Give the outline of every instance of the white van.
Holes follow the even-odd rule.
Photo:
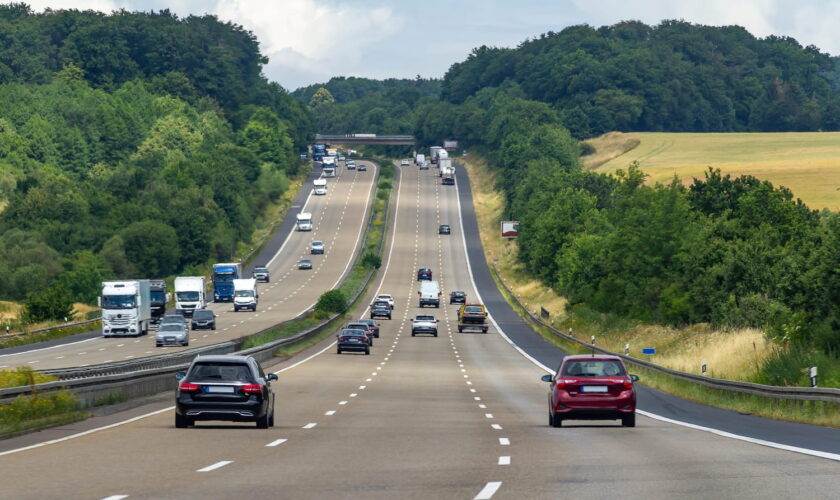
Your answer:
[[[297,231],[312,231],[312,217],[311,213],[306,212],[302,212],[297,215]]]
[[[327,195],[327,182],[325,178],[314,179],[314,195]]]
[[[251,279],[237,279],[233,280],[234,292],[234,310],[238,312],[241,309],[249,309],[256,312],[259,297],[257,288],[256,279]]]
[[[440,305],[440,298],[441,294],[439,285],[437,281],[424,281],[426,280],[420,282],[419,299],[419,307],[423,307],[428,305],[432,305],[438,309]]]

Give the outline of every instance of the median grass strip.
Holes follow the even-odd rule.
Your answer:
[[[9,437],[27,431],[61,425],[86,418],[89,414],[79,411],[79,400],[70,392],[62,391],[45,394],[34,393],[26,396],[22,395],[9,402],[0,405],[0,437]],[[0,370],[0,388],[27,386],[58,380],[58,378],[35,372],[26,366],[12,370]]]
[[[491,272],[502,294],[512,306],[544,339],[572,354],[591,352],[578,344],[567,341],[547,328],[530,321],[526,313],[519,307],[517,300],[530,311],[539,311],[541,306],[549,310],[551,326],[566,333],[570,327],[577,338],[588,340],[594,334],[599,347],[615,352],[623,352],[626,342],[631,344],[632,353],[638,356],[642,347],[657,347],[656,363],[680,371],[699,373],[701,360],[706,359],[710,368],[709,376],[766,383],[761,377],[767,373],[767,365],[779,357],[780,347],[771,344],[759,330],[715,331],[707,325],[694,325],[680,329],[641,324],[614,316],[601,314],[580,306],[567,310],[565,299],[529,276],[517,259],[516,243],[498,237],[498,225],[504,212],[503,196],[494,189],[495,177],[483,160],[474,156],[467,164],[482,242]],[[820,402],[800,402],[762,397],[714,389],[642,369],[645,376],[643,383],[682,398],[718,407],[770,418],[835,427],[840,427],[840,405]]]

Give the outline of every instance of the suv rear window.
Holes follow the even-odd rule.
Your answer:
[[[612,376],[626,375],[623,364],[615,360],[601,360],[595,359],[593,360],[578,360],[565,363],[562,369],[562,375],[567,376],[591,377]]]
[[[248,364],[237,363],[202,362],[194,365],[188,378],[192,381],[213,381],[236,382],[253,382],[253,377]]]
[[[193,318],[196,319],[212,319],[214,314],[210,311],[204,310],[194,311]]]

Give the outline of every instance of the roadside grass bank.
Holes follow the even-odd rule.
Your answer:
[[[375,195],[372,201],[370,216],[359,255],[350,271],[338,288],[344,297],[350,298],[359,288],[369,274],[380,267],[386,227],[388,205],[394,173],[390,160],[378,158],[369,158],[380,166]],[[242,349],[259,346],[281,338],[290,336],[319,324],[330,315],[322,311],[310,310],[301,317],[290,321],[277,328],[249,337]],[[324,339],[342,323],[350,319],[348,315],[343,314],[333,320],[315,336],[278,349],[275,353],[276,356],[290,356],[299,352]],[[365,289],[354,304],[348,304],[351,309],[365,296]],[[375,278],[374,274],[368,283],[372,283]]]
[[[101,321],[97,321],[80,325],[73,325],[63,328],[59,328],[53,329],[43,332],[12,336],[6,338],[0,339],[0,349],[43,342],[87,332],[101,328]]]
[[[625,344],[631,344],[631,356],[647,360],[641,353],[643,347],[656,347],[657,353],[651,360],[659,365],[691,373],[700,373],[702,360],[707,360],[707,374],[712,377],[777,385],[785,385],[781,382],[770,382],[771,378],[779,379],[781,373],[795,373],[797,378],[787,376],[788,383],[800,382],[807,376],[805,359],[813,361],[806,353],[791,362],[790,351],[768,341],[761,331],[754,329],[720,331],[703,324],[678,329],[646,324],[596,312],[580,304],[567,310],[566,300],[538,281],[528,276],[518,259],[516,243],[499,237],[498,225],[504,214],[504,197],[495,187],[496,178],[482,158],[474,156],[465,162],[470,179],[481,238],[487,260],[496,281],[507,300],[524,319],[529,320],[505,288],[506,286],[528,310],[539,312],[542,307],[548,312],[550,325],[566,333],[571,327],[574,337],[588,340],[594,334],[597,346],[615,352],[624,352]],[[840,427],[840,409],[837,404],[782,401],[712,389],[658,374],[643,381],[651,386],[683,398],[737,411],[786,420]],[[571,353],[590,352],[575,344],[564,340],[546,328],[531,323],[535,330],[551,343]],[[833,367],[840,363],[821,365],[820,372],[824,374],[822,386],[833,380]],[[787,367],[787,372],[783,372],[774,364]]]
[[[78,399],[70,392],[62,391],[56,393],[19,396],[10,402],[0,405],[0,438],[7,438],[28,431],[61,425],[85,419],[89,414],[80,411]],[[35,372],[26,366],[12,370],[0,370],[0,388],[24,386],[53,381],[58,378]]]
[[[583,157],[584,165],[590,165],[590,158],[614,157],[594,169],[603,173],[626,167],[635,160],[648,176],[647,183],[669,182],[676,174],[684,184],[690,183],[693,177],[702,178],[709,167],[720,169],[723,174],[750,175],[790,189],[796,197],[801,198],[810,208],[840,210],[840,201],[836,189],[840,182],[840,132],[741,133],[611,133],[588,141],[595,149],[595,153]],[[614,156],[622,148],[615,145],[638,139],[639,145]]]

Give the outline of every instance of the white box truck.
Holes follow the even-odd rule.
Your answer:
[[[258,294],[256,279],[238,279],[233,281],[234,289],[234,309],[236,313],[241,309],[249,309],[253,311],[257,311],[258,299],[259,295]]]
[[[296,225],[298,231],[312,231],[312,214],[307,212],[302,212],[297,215],[297,221]]]
[[[150,284],[149,280],[128,280],[126,281],[112,281],[102,282],[102,290],[99,300],[99,304],[101,308],[103,337],[147,335],[152,320],[151,297]]]
[[[417,154],[415,158],[415,164],[419,166],[424,164],[426,160],[424,154]]]
[[[193,312],[198,309],[202,309],[206,308],[206,299],[205,278],[202,276],[191,276],[189,277],[176,277],[174,281],[175,295],[175,303],[176,311],[186,317],[192,317]]]
[[[443,148],[438,146],[432,146],[430,149],[430,159],[432,164],[437,164],[439,152],[443,150]]]
[[[327,195],[327,182],[325,178],[314,179],[313,185],[314,185],[313,191],[315,195]]]
[[[443,170],[446,168],[451,168],[452,166],[451,159],[447,157],[446,158],[442,157],[439,157],[438,162],[439,172],[439,176],[443,177]]]
[[[438,309],[440,305],[440,298],[441,294],[439,285],[437,281],[424,281],[426,280],[420,282],[419,299],[419,307],[424,307],[428,305],[432,305]]]

